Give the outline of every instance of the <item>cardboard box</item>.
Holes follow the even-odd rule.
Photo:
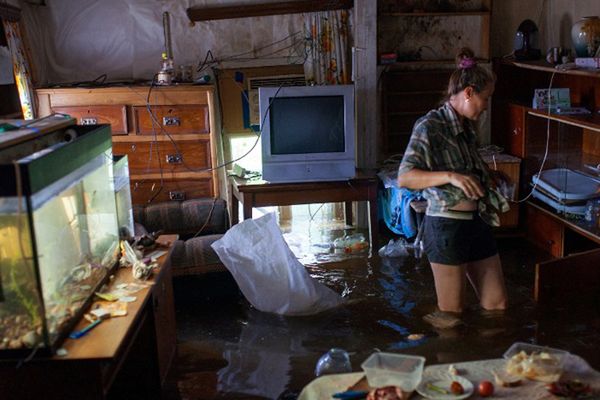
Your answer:
[[[584,68],[600,69],[600,57],[578,57],[576,58],[575,59],[575,63],[577,67]]]

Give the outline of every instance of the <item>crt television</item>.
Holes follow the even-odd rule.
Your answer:
[[[354,85],[328,85],[326,86],[264,87],[259,88],[259,104],[261,131],[263,179],[272,182],[295,182],[344,180],[355,176]]]

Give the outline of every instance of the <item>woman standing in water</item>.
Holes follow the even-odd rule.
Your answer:
[[[453,327],[461,323],[460,316],[465,306],[466,283],[467,279],[474,289],[484,310],[504,310],[507,306],[507,297],[501,264],[491,226],[499,226],[497,211],[508,211],[508,203],[496,190],[488,169],[478,152],[478,144],[474,123],[487,108],[489,99],[494,91],[495,78],[491,72],[478,65],[471,49],[463,48],[456,57],[457,68],[450,77],[445,103],[439,108],[431,111],[415,123],[410,141],[404,154],[398,173],[398,186],[421,191],[428,202],[423,229],[424,250],[430,262],[435,282],[438,310],[425,316],[424,320],[439,328]]]

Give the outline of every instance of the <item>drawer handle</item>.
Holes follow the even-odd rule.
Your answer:
[[[163,117],[163,125],[166,126],[180,126],[180,119],[179,117],[175,117],[172,116],[168,117]]]
[[[185,192],[181,191],[169,191],[169,199],[172,200],[181,201],[185,200]]]
[[[83,125],[96,125],[97,123],[97,118],[93,117],[84,117],[86,118],[81,118],[81,120],[80,124]]]
[[[170,154],[166,155],[166,162],[169,164],[180,164],[183,162],[183,158],[181,154]]]
[[[134,152],[135,152],[137,148],[136,144],[132,144],[131,147],[131,151]]]

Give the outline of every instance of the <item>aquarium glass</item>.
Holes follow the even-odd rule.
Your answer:
[[[33,256],[32,242],[29,229],[27,208],[22,200],[20,208],[16,198],[1,198],[0,203],[0,344],[0,349],[19,349],[25,347],[30,348],[42,341],[43,329],[42,320],[43,318],[41,300],[38,289]]]
[[[119,231],[122,239],[127,239],[134,235],[134,221],[133,216],[131,194],[129,174],[128,160],[127,156],[115,156],[113,165],[115,193]]]
[[[81,308],[88,297],[93,294],[97,282],[104,278],[112,261],[110,251],[115,249],[118,243],[118,233],[110,159],[102,154],[88,164],[75,171],[47,189],[50,193],[55,189],[62,189],[33,212],[35,239],[37,245],[40,276],[50,341],[55,340],[57,335]],[[76,177],[75,183],[64,185]]]
[[[106,126],[72,127],[74,140],[56,142],[40,149],[39,144],[32,145],[33,152],[13,163],[0,162],[2,184],[21,182],[15,190],[3,190],[0,203],[0,350],[7,350],[3,356],[13,350],[33,351],[42,348],[55,350],[82,315],[85,307],[89,305],[94,293],[106,280],[117,260],[119,241],[112,158],[110,129]],[[19,153],[25,153],[27,142],[20,145]],[[12,151],[6,147],[3,152]]]

